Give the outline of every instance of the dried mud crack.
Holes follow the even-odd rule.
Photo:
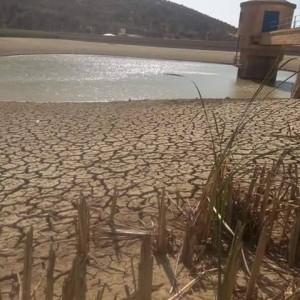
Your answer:
[[[75,243],[73,218],[76,214],[76,203],[83,196],[92,208],[93,223],[97,221],[101,212],[101,217],[106,218],[105,210],[109,207],[114,186],[118,186],[119,194],[116,218],[124,224],[139,227],[139,218],[155,217],[157,209],[157,192],[164,187],[173,196],[178,190],[184,199],[197,199],[201,192],[201,186],[206,179],[212,164],[212,155],[209,129],[205,119],[203,109],[199,101],[141,101],[139,102],[97,104],[53,103],[26,103],[0,102],[0,288],[4,295],[9,295],[16,273],[22,269],[23,245],[25,233],[32,224],[34,228],[34,275],[37,281],[42,273],[51,243],[57,247],[58,263],[56,269],[56,276],[59,281],[69,266],[75,253]],[[255,148],[267,151],[279,146],[294,146],[295,150],[294,161],[300,166],[299,146],[300,110],[299,100],[268,100],[268,109],[262,112],[248,124],[246,129],[241,135],[234,159],[250,154]],[[109,289],[119,292],[124,291],[123,287],[125,274],[130,268],[130,255],[139,255],[138,247],[125,249],[121,264],[119,264],[112,250],[106,250],[102,244],[103,249],[97,254],[97,264],[89,270],[91,279],[91,287],[96,290],[98,283],[97,270],[102,269],[102,283],[106,281]],[[214,111],[217,118],[226,125],[224,136],[230,135],[237,121],[239,115],[246,106],[246,101],[216,101],[207,102],[207,108]],[[167,299],[170,286],[164,274],[154,277],[154,284],[157,288],[153,299]]]

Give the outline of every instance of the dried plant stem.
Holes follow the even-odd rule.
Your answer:
[[[266,178],[265,179],[266,169],[266,165],[264,165],[260,172],[259,177],[258,186],[256,190],[256,195],[253,206],[253,210],[256,211],[258,210],[260,204],[261,196],[263,192],[263,189]]]
[[[186,285],[183,288],[170,298],[168,300],[182,299],[179,297],[181,297],[191,289],[194,285],[194,284],[198,282],[204,274],[217,271],[219,269],[213,268],[215,269],[206,270],[206,271],[201,273],[195,278]]]
[[[289,204],[286,209],[286,211],[283,218],[283,222],[281,238],[283,239],[286,235],[286,234],[288,227],[289,222],[292,212],[293,209],[292,208]]]
[[[230,177],[228,181],[228,182],[225,187],[226,200],[226,211],[225,218],[227,225],[228,223],[230,227],[231,226],[233,209],[233,187],[232,178]]]
[[[77,247],[77,256],[74,261],[73,268],[74,275],[73,276],[75,284],[75,300],[85,300],[86,294],[86,266],[88,261],[89,247],[89,242],[90,236],[89,238],[90,228],[90,212],[89,208],[85,199],[83,198],[78,206],[78,227],[76,231],[77,233],[77,238],[78,242]]]
[[[16,289],[14,283],[12,285],[12,289],[14,292],[14,290],[18,290],[19,292],[19,299],[23,299],[22,283],[20,273],[18,272],[16,273],[17,277],[18,285],[17,287],[19,288]]]
[[[72,269],[71,269],[67,278],[65,278],[62,289],[62,300],[70,300],[74,299],[75,291],[75,281],[74,274],[76,259],[73,262]]]
[[[283,161],[283,159],[286,154],[287,153],[283,152],[277,162],[273,163],[273,165],[271,169],[268,173],[267,177],[265,181],[265,189],[261,206],[259,218],[259,225],[260,231],[261,233],[265,225],[266,213],[270,195],[270,192],[271,186],[274,181],[274,180],[278,173],[280,165],[282,165]],[[273,203],[273,211],[272,211],[274,214],[277,207],[276,203],[278,199],[275,197],[272,199]],[[274,223],[274,219],[270,222]]]
[[[131,299],[130,290],[127,284],[124,284],[124,287],[127,299]]]
[[[34,298],[35,300],[36,296],[36,292],[42,283],[46,274],[47,270],[45,270],[42,275],[42,277],[41,275],[39,281],[33,289],[33,291],[31,293],[31,298]]]
[[[137,291],[136,279],[134,266],[132,257],[131,259],[131,268],[133,279],[134,292],[136,293]]]
[[[54,286],[54,268],[56,259],[56,255],[54,249],[53,251],[52,246],[49,251],[49,260],[47,272],[47,282],[45,294],[45,300],[53,300]]]
[[[236,281],[237,274],[239,266],[241,256],[241,252],[243,244],[242,238],[244,229],[244,225],[243,227],[240,222],[237,225],[234,237],[228,259],[222,284],[221,289],[222,300],[230,300],[232,297],[232,295]]]
[[[298,288],[293,294],[285,299],[286,300],[299,300],[300,296],[300,288]]]
[[[259,240],[255,257],[251,271],[251,273],[248,284],[247,288],[246,297],[247,300],[252,298],[254,291],[255,285],[257,281],[260,269],[265,252],[268,244],[271,237],[273,227],[277,213],[277,209],[281,198],[279,191],[278,195],[275,195],[272,200],[272,209],[267,218],[264,224]],[[274,179],[278,172],[280,166],[283,162],[283,157],[287,154],[284,152],[280,157],[277,162],[273,164],[271,172],[269,173],[268,180],[266,183],[266,185],[270,186],[270,182]]]
[[[99,290],[96,297],[96,300],[102,300],[103,298],[104,293],[105,289],[105,284],[100,292]]]
[[[119,192],[116,185],[115,184],[114,191],[112,198],[111,212],[110,213],[109,222],[110,224],[114,224],[114,218],[116,211],[117,205],[117,201],[119,193]]]
[[[157,240],[156,251],[161,254],[165,254],[167,250],[167,232],[166,225],[167,227],[166,214],[166,205],[165,200],[166,196],[165,189],[163,189],[161,199],[158,199],[159,203],[158,210],[159,210],[158,227],[158,235]]]
[[[178,292],[175,295],[168,299],[169,300],[173,300],[178,299],[190,290],[194,285],[195,284],[200,280],[200,277],[196,277],[198,278],[195,278],[186,285]]]
[[[32,225],[29,231],[26,236],[25,248],[24,267],[22,287],[22,296],[21,300],[30,300],[31,296],[31,284],[32,276],[33,256],[33,228]]]
[[[296,263],[297,257],[297,249],[299,249],[300,239],[300,209],[298,209],[294,227],[291,233],[291,236],[289,242],[288,261],[289,267],[294,267]]]
[[[218,212],[216,208],[213,206],[212,208],[214,213],[215,213],[217,217],[222,223],[226,230],[234,237],[235,237],[235,234],[228,224],[223,220],[221,216]],[[246,270],[249,275],[251,274],[246,258],[243,248],[243,246],[241,250],[244,265]]]
[[[68,276],[64,281],[62,292],[62,300],[72,300],[75,296],[75,300],[85,300],[86,294],[86,265],[88,260],[89,248],[89,241],[90,211],[88,206],[86,200],[82,198],[80,202],[77,206],[78,210],[78,217],[74,219],[76,235],[77,245],[77,254],[73,262],[72,268]]]
[[[271,226],[270,228],[269,224],[265,224],[265,225],[260,235],[259,241],[254,261],[251,270],[251,276],[250,276],[247,288],[246,297],[245,299],[248,300],[252,299],[254,291],[255,285],[257,281],[261,265],[265,254],[266,248],[270,238]]]
[[[89,251],[89,236],[90,216],[90,212],[89,208],[85,199],[81,199],[81,200],[77,207],[78,207],[78,222],[76,218],[75,221],[75,225],[77,240],[77,254],[79,257],[84,256],[83,260],[85,260],[88,255]]]
[[[196,238],[194,230],[194,226],[190,225],[192,224],[187,223],[185,233],[183,247],[182,252],[181,259],[185,266],[190,267],[193,265],[194,251],[194,246],[196,246]]]
[[[75,300],[85,300],[86,298],[86,261],[81,258],[77,258],[74,265],[74,275],[73,275],[75,279]]]
[[[149,234],[144,236],[142,240],[141,253],[140,261],[139,266],[138,290],[137,295],[137,300],[151,300],[152,288],[152,284],[153,262],[153,258],[151,252],[151,234],[150,236]]]

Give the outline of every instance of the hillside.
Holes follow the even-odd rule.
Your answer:
[[[120,28],[126,28],[127,33],[151,37],[185,38],[190,39],[231,40],[230,33],[235,33],[236,29],[230,25],[188,8],[165,0],[49,0],[0,0],[0,28],[11,28],[37,30],[74,32],[102,34],[109,32],[117,34]]]

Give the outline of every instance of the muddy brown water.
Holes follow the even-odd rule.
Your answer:
[[[236,79],[237,70],[235,66],[207,63],[136,58],[87,55],[61,55],[32,55],[0,57],[0,100],[51,102],[105,102],[149,99],[190,99],[198,97],[198,93],[191,80],[198,86],[203,98],[251,98],[257,89],[259,85],[250,81]],[[279,98],[290,97],[294,79],[283,82],[293,73],[284,71],[278,73],[277,85],[281,83],[280,87],[271,92],[270,97]],[[271,91],[273,87],[266,87],[261,96],[265,95]],[[172,76],[167,74],[173,74],[181,76]]]

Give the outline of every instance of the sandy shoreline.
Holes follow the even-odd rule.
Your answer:
[[[73,41],[67,40],[20,38],[0,38],[0,56],[35,54],[84,54],[101,55],[124,56],[160,59],[183,60],[222,63],[232,63],[234,52],[226,52],[203,50],[182,49],[140,46],[115,44],[110,44],[91,42]]]
[[[179,60],[203,62],[213,63],[232,64],[236,52],[223,51],[207,50],[182,49],[174,48],[153,47],[115,44],[109,44],[93,42],[73,41],[69,40],[49,39],[21,38],[0,38],[0,56],[26,55],[35,54],[81,54],[102,55],[123,56],[145,58]],[[286,70],[297,71],[299,67],[299,59],[288,63],[285,68]],[[285,56],[285,61],[294,57],[292,56]]]

